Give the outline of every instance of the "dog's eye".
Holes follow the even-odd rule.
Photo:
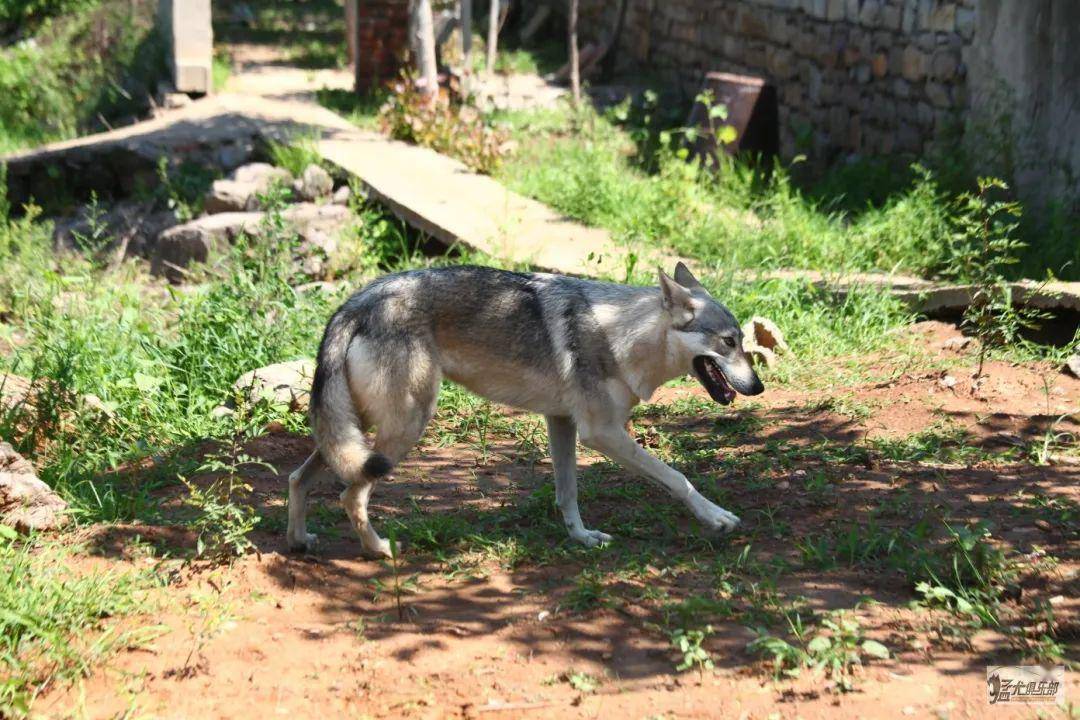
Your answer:
[[[736,344],[735,338],[729,336],[725,336],[721,338],[724,344],[729,348],[735,348]]]

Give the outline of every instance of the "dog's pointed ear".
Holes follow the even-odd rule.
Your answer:
[[[662,293],[664,309],[671,315],[673,326],[678,328],[687,325],[694,317],[694,310],[691,293],[688,289],[670,277],[661,269],[659,273],[659,282]]]
[[[682,261],[677,263],[674,272],[674,280],[684,287],[689,289],[704,288]]]

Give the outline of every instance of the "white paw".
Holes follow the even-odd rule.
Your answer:
[[[696,516],[709,534],[726,534],[731,532],[742,522],[735,514],[711,503],[697,509]]]
[[[394,554],[389,540],[380,538],[376,544],[370,544],[364,543],[362,550],[363,555],[371,559],[391,559]],[[400,557],[402,547],[401,543],[398,543],[396,549],[398,557]]]
[[[572,539],[590,548],[601,546],[606,544],[612,541],[612,536],[606,533],[597,530],[583,529],[575,531],[571,530],[570,535]]]
[[[287,536],[288,549],[292,552],[310,552],[315,549],[317,542],[317,535],[309,533],[304,533],[302,538],[295,537],[291,534]]]

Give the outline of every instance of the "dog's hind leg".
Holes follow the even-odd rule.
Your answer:
[[[307,498],[313,478],[321,471],[328,470],[318,450],[315,450],[288,478],[289,491],[288,502],[288,524],[286,536],[288,548],[292,551],[303,551],[313,549],[316,537],[306,532],[306,520]]]
[[[363,403],[366,418],[375,429],[373,449],[393,466],[398,464],[418,442],[434,412],[441,378],[437,369],[414,353],[409,359],[410,365],[409,378],[399,378],[400,383],[387,383],[378,388],[357,383],[364,394]],[[389,557],[391,553],[390,543],[380,537],[372,525],[368,515],[368,501],[378,479],[364,475],[353,480],[340,498],[361,541],[365,554],[377,557]],[[389,397],[390,390],[378,391],[384,388],[405,388]]]
[[[557,503],[571,538],[589,547],[593,547],[611,541],[611,536],[602,532],[585,528],[580,515],[577,494],[576,461],[576,426],[573,418],[558,416],[546,416],[555,482]]]

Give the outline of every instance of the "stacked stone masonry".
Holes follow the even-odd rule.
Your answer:
[[[358,24],[359,62],[356,72],[358,85],[363,88],[371,88],[395,79],[398,75],[407,52],[409,13],[409,0],[360,0],[358,11]]]
[[[781,154],[787,158],[802,153],[819,160],[830,160],[841,154],[923,153],[957,126],[967,104],[967,60],[975,30],[975,0],[627,0],[626,18],[616,55],[621,70],[649,68],[678,80],[686,92],[695,93],[705,72],[716,70],[766,77],[778,88]],[[591,22],[590,35],[601,36],[614,26],[612,3],[590,0],[593,4],[582,17]]]

